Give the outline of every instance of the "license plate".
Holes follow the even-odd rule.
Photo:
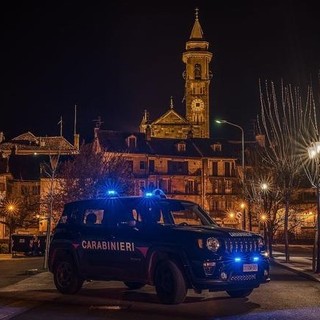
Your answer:
[[[258,264],[243,264],[243,272],[257,272],[258,270]]]

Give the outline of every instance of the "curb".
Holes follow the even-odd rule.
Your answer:
[[[288,270],[292,271],[301,276],[310,280],[320,282],[320,278],[318,274],[314,274],[314,275],[308,272],[303,271],[294,267],[293,265],[289,264],[285,264],[281,262],[280,262],[273,258],[274,259],[270,259],[270,262],[280,266]]]

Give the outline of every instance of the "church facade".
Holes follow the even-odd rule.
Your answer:
[[[185,81],[185,115],[180,115],[174,108],[173,101],[171,97],[169,110],[157,119],[151,122],[149,116],[149,112],[145,110],[140,126],[140,132],[145,133],[156,138],[163,138],[184,139],[189,137],[198,138],[210,138],[210,130],[209,123],[210,119],[209,112],[209,89],[212,73],[209,67],[213,54],[209,51],[209,43],[205,41],[203,31],[199,21],[198,10],[196,10],[195,19],[193,27],[189,39],[186,43],[185,51],[182,55],[182,59],[185,64],[185,69],[183,73],[183,77]]]

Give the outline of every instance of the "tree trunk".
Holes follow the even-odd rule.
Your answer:
[[[13,230],[12,232],[11,228],[9,228],[9,233],[8,246],[8,250],[11,255],[12,252],[12,238]]]
[[[285,210],[284,225],[285,251],[285,260],[287,264],[290,261],[289,248],[288,228],[289,224],[289,198],[286,194],[285,201]]]
[[[269,222],[268,225],[268,241],[269,257],[272,258],[273,256],[273,252],[272,248],[273,240],[273,227],[271,226],[271,222]]]

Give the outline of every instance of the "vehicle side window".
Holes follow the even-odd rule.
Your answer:
[[[75,207],[71,207],[67,208],[64,208],[63,212],[59,220],[59,224],[75,224],[81,222],[81,214],[79,208]]]
[[[101,225],[105,213],[104,210],[100,209],[85,209],[83,221],[84,224],[89,225]]]
[[[125,225],[134,227],[135,226],[139,218],[137,211],[135,209],[127,208],[121,212],[120,218],[119,225]]]

